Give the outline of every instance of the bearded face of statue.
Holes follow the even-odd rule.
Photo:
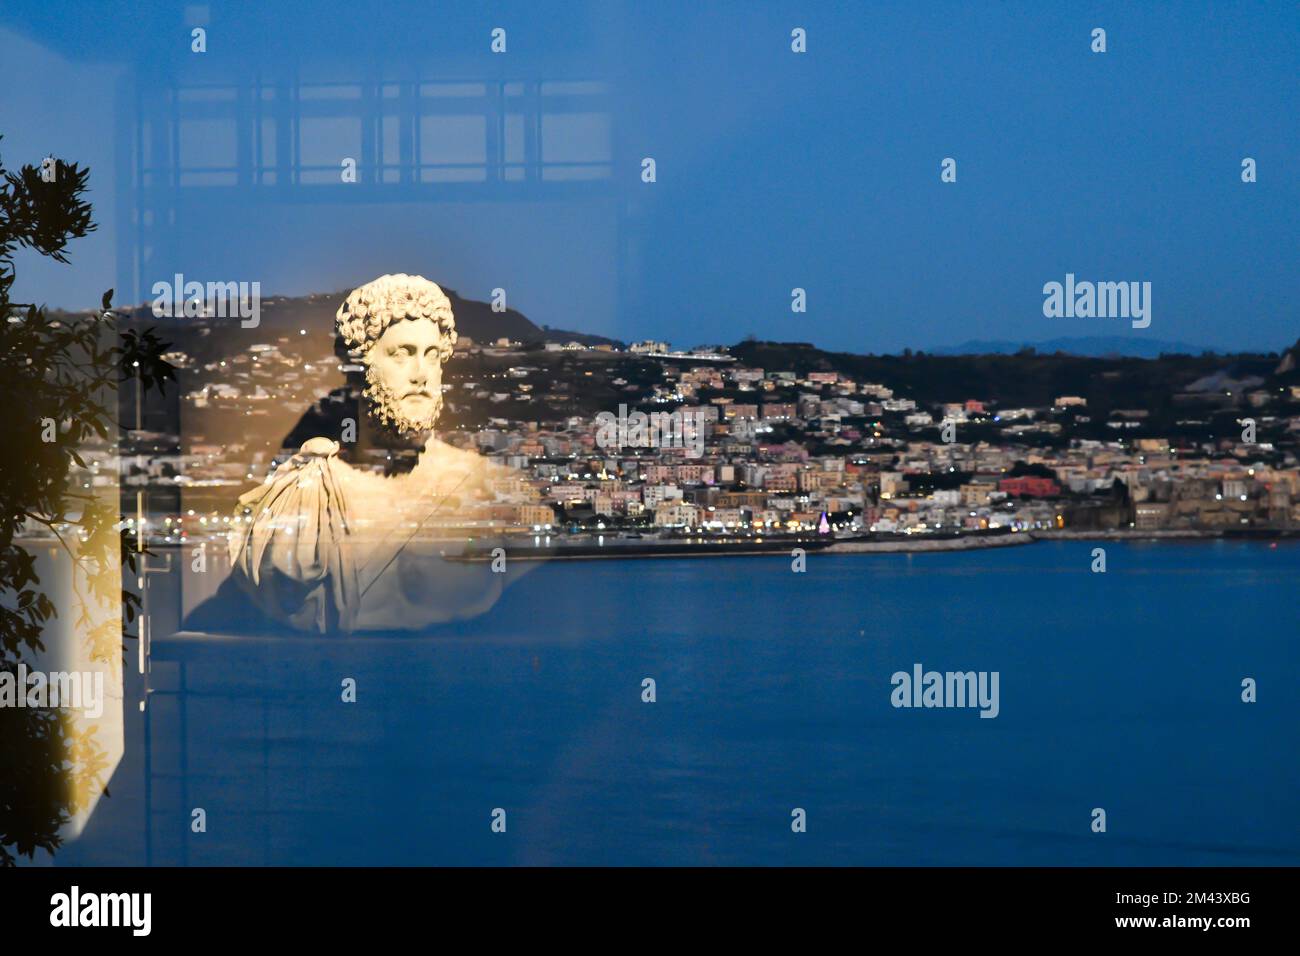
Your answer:
[[[372,415],[405,437],[429,431],[433,428],[442,406],[441,384],[445,344],[443,333],[435,322],[425,319],[407,319],[391,323],[366,354],[366,382],[365,396],[369,401]]]

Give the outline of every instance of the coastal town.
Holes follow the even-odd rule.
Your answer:
[[[801,537],[915,540],[1018,534],[1274,534],[1300,528],[1300,385],[1293,384],[1294,356],[1283,355],[1276,375],[1205,375],[1174,397],[1170,434],[1154,434],[1151,408],[1097,408],[1087,395],[1063,392],[1038,405],[1010,405],[978,392],[944,402],[839,370],[747,361],[745,346],[675,351],[664,342],[479,341],[464,333],[444,369],[441,439],[491,459],[499,477],[455,511],[456,531],[494,530],[528,536]],[[252,341],[221,358],[179,348],[168,354],[181,382],[176,430],[142,427],[125,433],[123,497],[149,492],[148,535],[162,543],[221,533],[240,520],[232,503],[297,449],[282,444],[295,418],[308,413],[325,420],[331,403],[343,405],[341,360],[289,334]],[[106,477],[108,461],[91,458],[91,469]],[[783,354],[780,346],[767,342],[763,357]]]

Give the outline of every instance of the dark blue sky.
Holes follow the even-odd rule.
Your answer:
[[[1296,4],[843,4],[820,3],[521,5],[293,3],[209,3],[209,53],[191,54],[184,4],[130,3],[79,20],[66,4],[8,2],[0,13],[0,50],[9,80],[0,108],[5,163],[34,162],[48,151],[92,165],[101,232],[76,247],[70,268],[20,261],[17,294],[62,306],[90,307],[104,288],[133,289],[128,231],[132,211],[130,142],[136,117],[118,96],[124,82],[150,92],[163,78],[179,83],[229,81],[292,64],[304,80],[402,79],[595,81],[608,91],[602,115],[545,127],[549,155],[604,161],[607,178],[586,194],[533,190],[370,202],[265,200],[265,190],[235,189],[220,202],[186,206],[144,270],[203,279],[261,281],[265,294],[345,289],[384,271],[417,271],[478,299],[498,285],[536,322],[629,338],[655,337],[683,345],[736,341],[749,333],[860,352],[939,347],[968,340],[1126,334],[1229,349],[1278,348],[1300,337],[1297,305],[1300,9]],[[1151,281],[1153,324],[1140,332],[1123,320],[1044,318],[1042,286],[1069,272],[1082,279]],[[348,129],[323,123],[303,130],[303,149],[331,165],[350,150]],[[190,162],[227,149],[228,130],[186,126]],[[451,159],[474,156],[473,129],[439,133]],[[489,53],[489,31],[507,28],[507,54]],[[657,159],[658,183],[639,182],[641,157]],[[807,289],[808,313],[790,312],[790,289]],[[808,30],[808,53],[789,51],[794,26]],[[940,183],[942,158],[958,160],[958,182]],[[1258,183],[1241,183],[1241,159],[1258,161]],[[1107,53],[1090,52],[1092,28],[1107,30]]]

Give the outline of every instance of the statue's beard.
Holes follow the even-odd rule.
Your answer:
[[[408,416],[402,409],[401,400],[397,392],[380,380],[372,367],[368,367],[366,373],[366,384],[363,394],[370,416],[384,427],[404,438],[419,437],[432,431],[444,405],[441,390],[436,388],[431,390],[431,402],[428,406],[428,411],[415,418]]]

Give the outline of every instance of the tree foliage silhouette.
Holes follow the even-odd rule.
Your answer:
[[[15,252],[23,248],[67,264],[66,246],[96,229],[85,194],[90,170],[49,158],[39,168],[28,165],[13,173],[0,164],[0,410],[0,636],[0,669],[17,675],[19,663],[44,650],[43,635],[59,609],[42,589],[33,552],[24,547],[23,536],[38,527],[58,542],[72,562],[74,602],[79,611],[72,626],[93,659],[108,661],[120,652],[123,625],[133,622],[140,609],[140,596],[122,587],[119,562],[133,573],[138,554],[122,529],[120,506],[85,492],[89,470],[79,450],[95,439],[112,444],[117,430],[115,388],[120,381],[138,374],[144,387],[162,389],[175,372],[161,357],[166,346],[150,331],[118,337],[110,292],[104,294],[101,311],[51,319],[42,306],[12,303]],[[61,827],[104,788],[106,761],[91,728],[82,728],[54,708],[0,707],[0,866],[16,864],[18,857],[59,848]]]

